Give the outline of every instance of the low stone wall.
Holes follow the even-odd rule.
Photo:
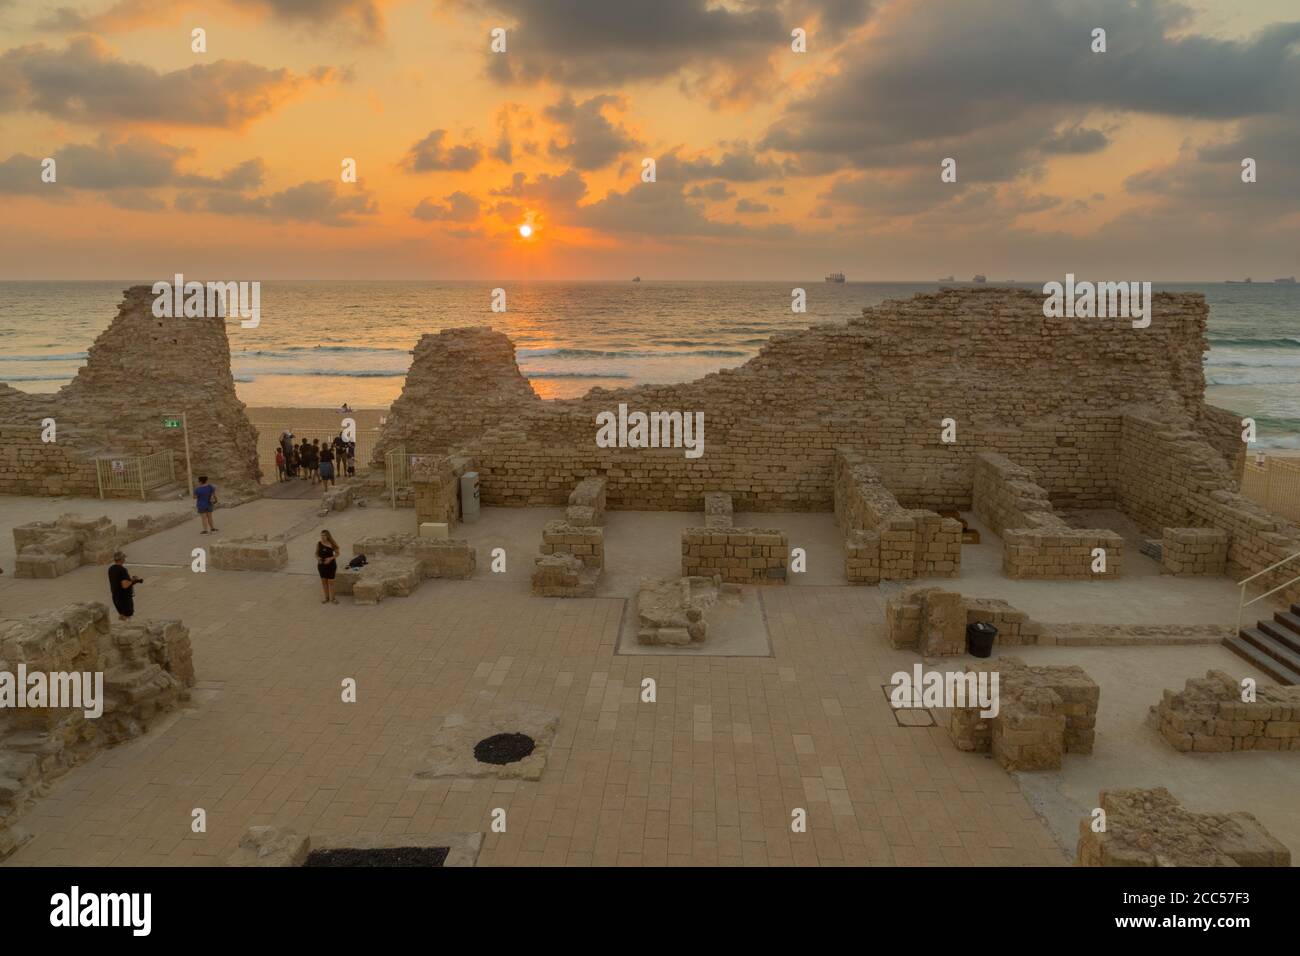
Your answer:
[[[1161,540],[1161,573],[1176,575],[1222,575],[1226,574],[1229,545],[1229,534],[1220,528],[1164,528]]]
[[[543,539],[540,548],[541,555],[562,554],[570,554],[578,558],[585,566],[598,570],[603,569],[604,563],[604,551],[603,528],[598,526],[575,526],[561,520],[555,520],[546,523],[543,530]]]
[[[26,618],[0,621],[0,672],[16,675],[21,663],[28,674],[59,672],[103,673],[102,715],[88,718],[84,708],[29,707],[0,709],[0,858],[4,858],[32,835],[14,821],[17,813],[55,777],[107,747],[143,734],[159,715],[187,699],[195,678],[189,634],[180,621],[166,620],[110,624],[109,608],[99,603],[70,604],[59,610]]]
[[[972,506],[977,516],[1003,539],[1003,571],[1008,577],[1016,579],[1076,579],[1105,580],[1119,577],[1123,570],[1124,541],[1120,535],[1107,529],[1074,529],[1055,513],[1045,490],[1036,482],[1032,471],[1016,464],[1003,455],[991,451],[974,454],[974,479]],[[1106,553],[1104,571],[1093,571],[1094,551],[1100,548]]]
[[[1166,788],[1101,791],[1099,805],[1105,816],[1104,832],[1094,832],[1094,815],[1084,816],[1079,825],[1078,866],[1164,867],[1179,866],[1235,867],[1240,866],[1291,866],[1291,854],[1285,845],[1273,837],[1251,813],[1194,813],[1183,808]]]
[[[537,596],[574,598],[579,597],[594,597],[597,583],[601,574],[601,569],[586,566],[579,557],[568,553],[552,553],[537,557],[531,581],[532,593]]]
[[[785,584],[787,579],[789,548],[786,532],[774,529],[744,528],[709,528],[693,527],[682,530],[682,577],[719,577],[725,582],[739,584]]]
[[[961,594],[936,588],[912,588],[902,594],[891,598],[886,602],[885,613],[889,643],[896,648],[914,648],[924,656],[951,656],[965,653],[967,614]]]
[[[606,479],[598,477],[592,477],[581,480],[570,495],[565,519],[568,524],[580,527],[598,526],[603,525],[606,502]]]
[[[105,564],[111,562],[113,552],[131,542],[182,523],[192,516],[188,511],[155,516],[143,515],[129,519],[125,527],[118,526],[107,517],[85,518],[73,513],[64,514],[54,521],[29,523],[14,527],[13,532],[16,553],[15,576],[22,578],[55,578],[84,564]]]
[[[865,456],[849,449],[838,448],[833,463],[833,484],[836,521],[846,537],[845,573],[850,583],[876,583],[880,580],[908,580],[920,577],[959,576],[961,560],[961,523],[928,510],[904,508],[883,484],[878,473],[868,464]]]
[[[465,579],[472,577],[476,569],[476,551],[466,539],[422,537],[416,534],[399,533],[390,535],[364,537],[353,543],[353,555],[365,555],[370,562],[378,556],[402,556],[418,559],[424,579],[444,578]]]
[[[1009,657],[966,665],[966,674],[984,673],[998,673],[998,714],[981,718],[979,705],[951,709],[949,729],[956,748],[968,752],[990,752],[1006,771],[1059,770],[1064,753],[1092,754],[1100,687],[1079,667],[1071,665],[1029,666],[1017,658]]]
[[[284,569],[288,563],[287,543],[283,538],[262,534],[220,540],[209,545],[209,554],[212,567],[217,570],[242,571],[276,571]]]
[[[1202,678],[1189,678],[1182,693],[1165,689],[1161,702],[1151,709],[1160,733],[1177,751],[1210,753],[1260,750],[1300,752],[1300,686],[1259,685],[1254,702],[1242,702],[1242,684],[1224,672],[1211,670]]]

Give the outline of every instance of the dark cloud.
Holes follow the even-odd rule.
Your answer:
[[[1075,124],[1065,129],[1057,131],[1040,145],[1040,152],[1047,154],[1060,154],[1077,155],[1088,154],[1101,151],[1109,145],[1110,139],[1104,131]]]
[[[724,181],[715,181],[710,183],[693,186],[686,194],[689,198],[704,199],[722,201],[737,195]]]
[[[384,35],[384,22],[379,3],[374,0],[225,0],[231,5],[288,23],[318,29],[342,27],[347,34],[368,41],[378,40]],[[48,31],[110,33],[175,21],[188,8],[202,9],[204,5],[194,0],[119,0],[92,14],[69,6],[54,7],[37,24],[37,28]]]
[[[1294,46],[1300,38],[1300,23],[1273,25],[1244,42],[1190,34],[1190,10],[1162,0],[1081,0],[1067,4],[1033,0],[900,0],[880,11],[872,30],[842,50],[841,70],[790,105],[758,145],[791,153],[801,172],[821,173],[838,168],[897,168],[950,155],[983,178],[1009,179],[1038,164],[1040,146],[1055,143],[1056,131],[1098,109],[1141,112],[1202,119],[1240,118],[1283,110],[1300,80],[1300,59]],[[1091,53],[1091,30],[1100,24],[1108,29],[1109,53]],[[1077,133],[1069,140],[1073,146],[1097,146],[1096,133]]]
[[[666,182],[688,182],[707,179],[714,179],[735,182],[752,182],[784,176],[782,168],[774,161],[759,159],[747,143],[742,141],[732,144],[723,144],[723,153],[718,159],[702,156],[683,158],[679,148],[659,158],[656,163],[658,180]]]
[[[509,186],[502,189],[492,190],[491,194],[495,196],[543,202],[559,206],[574,206],[587,194],[587,186],[580,173],[575,170],[567,170],[564,174],[554,175],[544,173],[538,174],[530,183],[524,173],[515,173]]]
[[[410,172],[448,171],[467,171],[473,169],[483,158],[484,148],[478,143],[449,146],[445,144],[447,129],[435,129],[424,138],[411,146],[402,164]]]
[[[103,42],[93,37],[77,37],[62,51],[38,44],[11,49],[0,56],[0,111],[32,110],[60,119],[88,123],[142,122],[186,126],[238,128],[266,114],[307,85],[327,81],[335,75],[325,67],[314,71],[310,78],[296,75],[286,69],[270,70],[247,62],[224,60],[161,73],[146,65],[118,60]]]
[[[578,209],[574,221],[577,225],[612,233],[678,239],[693,237],[744,237],[768,240],[791,239],[796,233],[790,225],[776,224],[755,229],[739,223],[721,222],[709,219],[701,207],[688,201],[682,190],[665,183],[637,183],[624,193],[611,192],[603,199]]]
[[[613,163],[625,152],[643,145],[621,123],[615,124],[604,114],[607,107],[624,108],[625,104],[621,96],[599,95],[578,103],[567,93],[561,100],[545,108],[543,115],[561,127],[565,138],[561,140],[551,139],[548,150],[551,156],[565,159],[578,169],[586,171],[601,169]]]
[[[40,180],[42,158],[18,153],[0,163],[0,192],[53,196],[64,190],[98,191],[110,194],[107,198],[119,205],[128,204],[128,208],[155,208],[164,201],[156,197],[146,198],[146,191],[174,187],[235,191],[256,188],[262,182],[263,164],[260,159],[247,160],[215,178],[182,171],[180,165],[194,151],[178,148],[141,134],[120,141],[104,136],[95,144],[69,144],[50,153],[56,164],[57,181],[50,185]],[[128,198],[114,197],[117,192]]]
[[[328,180],[303,183],[269,195],[251,196],[240,193],[213,191],[205,193],[184,193],[177,197],[176,207],[186,211],[203,211],[227,215],[263,218],[276,222],[306,222],[339,227],[353,226],[357,223],[356,217],[374,214],[379,210],[371,194],[357,185],[342,185]]]
[[[736,204],[735,209],[736,213],[747,214],[765,213],[771,211],[771,207],[768,204],[741,197]]]
[[[427,198],[422,199],[412,212],[414,218],[426,221],[468,222],[477,219],[480,209],[479,201],[467,193],[457,191],[448,195],[440,202]]]
[[[788,43],[790,28],[774,4],[762,2],[730,8],[705,0],[657,0],[653,2],[612,2],[608,0],[478,0],[472,4],[485,16],[502,18],[500,25],[508,28],[506,54],[487,53],[489,74],[502,82],[534,83],[543,80],[571,87],[609,86],[632,80],[668,77],[687,67],[768,55]]]

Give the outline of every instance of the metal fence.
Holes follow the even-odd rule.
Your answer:
[[[412,468],[435,457],[432,453],[420,452],[408,452],[405,446],[398,446],[385,453],[385,482],[393,507],[396,507],[396,498],[398,489],[409,485]]]
[[[100,498],[139,495],[142,500],[146,500],[150,490],[173,483],[175,479],[175,461],[171,452],[164,451],[145,456],[132,456],[100,458],[96,459],[97,480]]]
[[[1275,514],[1292,522],[1300,523],[1300,459],[1276,457],[1266,457],[1262,463],[1248,459],[1244,464],[1241,485],[1242,493]]]

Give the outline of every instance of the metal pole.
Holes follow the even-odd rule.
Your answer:
[[[187,488],[192,494],[194,487],[188,436],[187,416],[185,412],[181,413],[186,459]]]
[[[99,499],[104,500],[104,494],[102,474],[100,459],[95,459],[95,467],[97,479],[97,484],[99,492]]]

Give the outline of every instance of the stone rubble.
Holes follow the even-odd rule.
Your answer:
[[[1189,678],[1183,691],[1165,690],[1159,704],[1152,707],[1152,714],[1161,735],[1172,746],[1181,752],[1216,753],[1259,750],[1300,752],[1300,686],[1258,685],[1255,690],[1256,701],[1244,703],[1242,683],[1221,671],[1211,670],[1202,678]]]

